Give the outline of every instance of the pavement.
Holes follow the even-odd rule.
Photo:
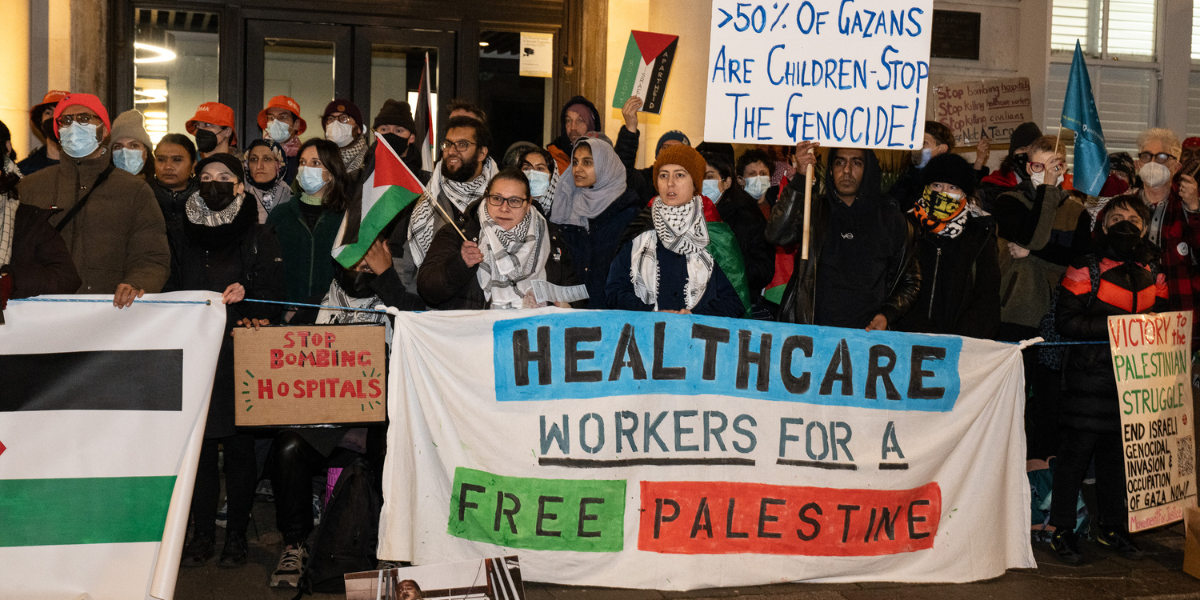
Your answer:
[[[1038,569],[1014,569],[995,579],[965,584],[927,584],[871,583],[833,584],[795,583],[747,587],[706,589],[683,592],[566,586],[526,582],[526,600],[640,600],[737,598],[751,600],[899,600],[934,598],[938,599],[1089,600],[1120,599],[1173,600],[1200,599],[1200,580],[1183,573],[1184,526],[1178,524],[1134,537],[1148,555],[1139,561],[1124,560],[1093,542],[1082,543],[1090,562],[1083,566],[1071,567],[1059,564],[1046,544],[1033,544]],[[239,568],[227,569],[218,567],[214,558],[203,567],[180,570],[175,599],[179,600],[291,600],[296,590],[272,589],[267,585],[282,548],[282,538],[274,526],[274,502],[259,500],[255,504],[249,532],[249,563]],[[343,594],[317,594],[311,597],[320,600],[345,598]],[[218,550],[224,531],[218,529]]]

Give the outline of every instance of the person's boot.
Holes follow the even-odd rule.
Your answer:
[[[219,561],[219,566],[227,568],[243,566],[248,560],[248,549],[247,540],[244,532],[227,531],[224,544]]]
[[[1081,564],[1085,558],[1080,549],[1078,536],[1074,532],[1064,528],[1061,528],[1056,530],[1051,540],[1051,547],[1055,552],[1058,560],[1066,564],[1075,565]]]
[[[1132,560],[1138,560],[1145,557],[1145,552],[1132,540],[1128,534],[1123,531],[1114,529],[1110,530],[1101,525],[1097,536],[1097,540],[1100,544],[1112,549],[1121,557]]]
[[[206,535],[196,534],[184,548],[182,554],[180,566],[188,568],[200,567],[211,558],[215,555],[215,538],[210,535]]]

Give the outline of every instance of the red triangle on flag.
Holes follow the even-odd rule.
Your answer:
[[[643,62],[648,65],[651,62],[667,48],[670,44],[678,39],[678,36],[674,35],[656,33],[633,30],[631,33],[635,40],[641,53]]]
[[[419,195],[423,193],[424,189],[420,182],[407,166],[400,161],[381,136],[375,152],[374,177],[374,187],[400,186],[415,194]]]

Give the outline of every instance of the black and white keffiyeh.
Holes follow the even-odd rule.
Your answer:
[[[16,213],[20,201],[6,194],[0,194],[0,266],[9,264],[11,260],[14,236]],[[5,174],[21,176],[20,171],[9,157],[5,156],[3,160],[3,170]]]
[[[659,268],[657,256],[657,244],[661,242],[667,249],[686,257],[688,275],[685,291],[685,307],[690,310],[698,304],[705,292],[714,268],[714,258],[708,250],[709,236],[704,216],[701,196],[695,196],[689,203],[674,207],[666,205],[659,196],[655,198],[651,211],[654,229],[642,233],[633,240],[631,258],[631,277],[636,295],[645,303],[657,307]]]
[[[437,230],[446,224],[441,214],[431,203],[436,200],[449,213],[452,206],[462,214],[470,204],[481,197],[488,183],[498,170],[495,161],[488,157],[479,176],[466,182],[459,182],[448,179],[442,174],[441,161],[436,165],[425,193],[413,211],[408,230],[409,245],[416,267],[421,265]]]
[[[198,191],[190,196],[185,205],[185,212],[188,219],[193,224],[211,227],[217,227],[227,225],[233,222],[240,210],[245,198],[245,194],[238,195],[225,209],[215,212],[208,208]]]
[[[316,319],[316,324],[385,324],[385,340],[390,347],[392,339],[392,327],[390,321],[384,313],[365,311],[350,311],[331,308],[321,308]],[[366,298],[357,298],[349,295],[341,288],[336,278],[331,282],[329,290],[320,304],[327,306],[345,307],[361,309],[373,309],[384,303],[377,295]]]
[[[542,207],[544,215],[550,215],[554,201],[556,188],[559,182],[560,175],[556,160],[551,160],[549,166],[551,170],[549,183],[545,194],[532,198]]]
[[[368,148],[367,134],[363,134],[357,139],[346,146],[340,149],[341,156],[346,169],[347,173],[353,173],[362,168]]]
[[[485,257],[477,268],[477,278],[485,297],[490,300],[492,309],[523,309],[523,299],[532,289],[533,280],[546,280],[545,266],[550,254],[550,248],[547,222],[539,212],[531,207],[527,211],[524,219],[510,230],[506,231],[493,220],[487,210],[487,202],[481,202],[478,209],[481,228],[480,248]]]

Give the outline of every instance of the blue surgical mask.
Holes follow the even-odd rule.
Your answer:
[[[115,166],[131,174],[136,175],[140,174],[145,162],[142,151],[129,148],[121,148],[113,151],[113,162]]]
[[[918,169],[924,169],[932,157],[932,149],[928,148],[922,148],[919,152],[914,150],[912,153],[912,158],[914,166]]]
[[[532,197],[540,197],[546,194],[549,188],[550,178],[550,174],[530,169],[532,170],[524,171],[530,183],[530,193]]]
[[[299,166],[297,178],[302,189],[309,194],[314,194],[323,188],[327,183],[323,177],[324,169],[319,167]]]
[[[99,148],[99,141],[96,136],[97,130],[97,124],[84,125],[73,121],[68,127],[60,128],[59,132],[60,144],[65,153],[72,158],[80,159],[89,156]]]
[[[746,178],[745,181],[744,189],[750,196],[756,200],[760,200],[770,186],[770,177],[765,175]]]
[[[270,139],[279,143],[286,142],[290,137],[291,133],[289,125],[277,120],[272,120],[267,124],[266,132],[269,138]]]
[[[710,199],[714,203],[718,202],[722,192],[719,188],[719,180],[713,179],[705,179],[702,183],[702,194]]]

